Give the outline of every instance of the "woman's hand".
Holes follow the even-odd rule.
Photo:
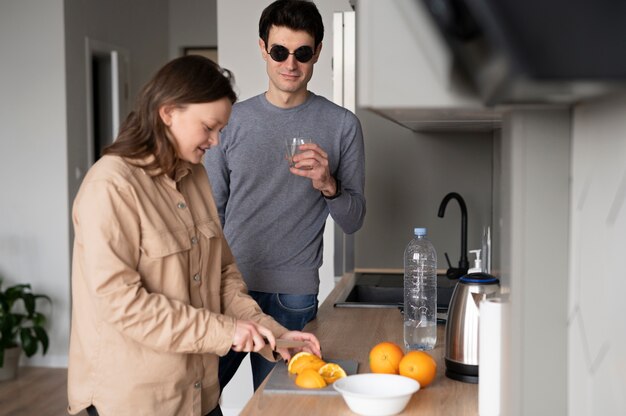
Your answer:
[[[306,351],[314,354],[321,358],[321,347],[319,341],[316,336],[311,333],[304,332],[298,331],[288,331],[279,338],[284,339],[302,341],[304,341],[308,344],[304,347],[294,349],[280,348],[276,350],[287,362],[291,358],[292,354],[302,351]]]
[[[237,320],[233,339],[231,349],[237,352],[259,352],[266,344],[265,338],[273,350],[275,347],[275,337],[269,329],[252,321]]]

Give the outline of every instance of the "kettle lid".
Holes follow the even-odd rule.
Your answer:
[[[458,282],[464,283],[487,284],[499,283],[499,279],[489,274],[481,272],[474,273],[470,273],[460,278]]]

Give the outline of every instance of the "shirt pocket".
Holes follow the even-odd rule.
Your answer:
[[[154,258],[160,258],[187,251],[191,249],[191,243],[188,232],[185,230],[174,232],[165,232],[145,235],[142,239],[141,244],[141,250],[147,257]]]
[[[220,238],[222,233],[220,228],[215,221],[209,220],[199,224],[197,226],[199,233],[208,239],[215,238]]]

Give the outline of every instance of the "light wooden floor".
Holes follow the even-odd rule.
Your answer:
[[[67,416],[67,369],[34,367],[20,367],[17,380],[0,382],[0,416]],[[86,416],[86,412],[82,412],[79,416]]]

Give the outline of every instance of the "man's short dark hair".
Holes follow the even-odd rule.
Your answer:
[[[321,16],[316,6],[312,1],[302,0],[277,0],[265,8],[260,18],[259,25],[259,35],[267,47],[269,33],[271,26],[281,26],[286,27],[292,30],[304,30],[314,38],[315,48],[321,43],[324,35],[324,28]]]

